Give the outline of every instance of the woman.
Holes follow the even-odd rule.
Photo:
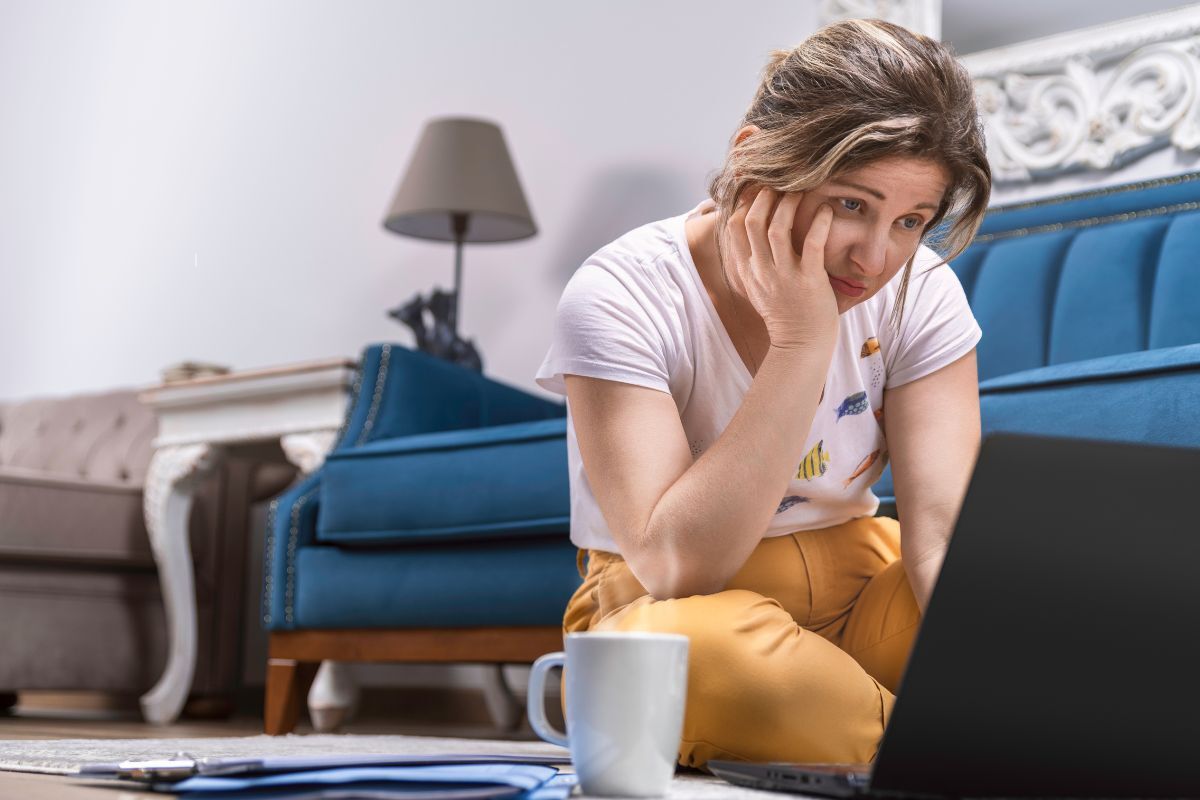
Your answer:
[[[970,242],[986,206],[991,178],[969,77],[943,45],[885,22],[857,20],[825,27],[793,50],[775,52],[705,202],[684,214],[637,228],[593,254],[571,279],[558,306],[553,344],[536,377],[541,386],[568,396],[572,529],[583,583],[565,609],[564,633],[593,630],[677,632],[691,638],[688,692],[679,763],[700,768],[710,759],[865,762],[874,758],[913,637],[932,590],[981,437],[974,349],[981,335],[955,275],[924,242],[937,228],[948,261]],[[879,502],[869,489],[890,459],[902,524],[875,514]]]

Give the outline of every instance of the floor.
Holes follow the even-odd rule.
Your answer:
[[[187,719],[168,726],[153,726],[138,720],[132,699],[116,699],[96,696],[40,694],[24,697],[13,713],[0,716],[0,739],[125,738],[169,738],[250,736],[262,733],[262,721],[252,701],[239,703],[239,709],[232,718],[221,720]],[[373,734],[399,734],[446,737],[531,740],[538,739],[525,721],[515,732],[501,732],[489,724],[481,694],[456,690],[408,690],[364,694],[361,713],[343,729],[346,733]],[[90,785],[62,776],[0,771],[0,798],[25,798],[32,800],[138,800],[146,796],[118,790],[106,785]],[[311,726],[303,720],[295,733],[312,733]]]

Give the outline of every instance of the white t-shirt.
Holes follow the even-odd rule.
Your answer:
[[[753,379],[724,328],[691,258],[684,221],[713,207],[707,199],[688,212],[636,228],[591,255],[569,280],[557,308],[551,346],[534,379],[543,388],[565,396],[564,373],[631,383],[669,393],[674,399],[695,460],[716,441],[739,407]],[[899,333],[888,323],[904,270],[875,295],[842,314],[824,394],[793,478],[764,536],[773,537],[799,530],[824,528],[875,513],[880,502],[870,489],[889,460],[882,426],[883,390],[916,380],[966,355],[983,336],[956,275],[934,252],[922,246],[912,269]],[[571,506],[571,541],[578,547],[620,552],[596,502],[583,468],[568,404],[567,444]]]

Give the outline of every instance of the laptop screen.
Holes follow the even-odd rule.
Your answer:
[[[1200,695],[1193,686],[1200,667],[1200,512],[1200,450],[1006,434],[985,438],[934,594],[921,625],[872,774],[871,790],[964,795],[1193,795],[1200,787],[1200,762],[1194,749],[1200,738]]]

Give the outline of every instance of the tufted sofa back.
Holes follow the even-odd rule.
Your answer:
[[[980,379],[1068,362],[1200,342],[1200,172],[990,210],[975,243],[953,263],[984,333],[978,349]]]
[[[152,451],[151,443],[157,432],[157,421],[153,411],[137,401],[138,390],[124,390],[56,398],[40,398],[0,404],[0,471],[12,468],[91,482],[115,484],[141,488],[144,481]]]

